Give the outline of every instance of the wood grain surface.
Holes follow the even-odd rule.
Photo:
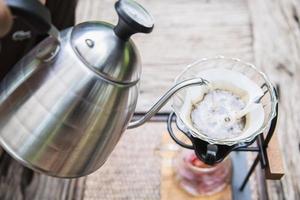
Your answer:
[[[299,20],[300,18],[300,2],[292,0],[248,0],[249,9],[252,25],[254,63],[265,71],[269,76],[273,82],[279,84],[280,88],[279,120],[277,130],[280,146],[283,152],[284,158],[285,175],[281,181],[268,181],[270,198],[273,199],[282,199],[295,200],[300,199],[300,169],[298,164],[300,163],[300,155],[299,151],[300,143],[300,107],[298,103],[300,96],[300,28]]]
[[[268,166],[266,170],[266,178],[272,180],[282,180],[280,179],[284,176],[285,170],[283,164],[283,156],[278,139],[278,134],[275,132],[270,141],[267,149],[268,161]]]
[[[153,16],[155,20],[155,26],[153,31],[150,35],[140,34],[134,35],[133,38],[140,51],[143,66],[140,89],[140,94],[137,109],[137,111],[145,111],[151,107],[159,97],[171,87],[176,76],[189,64],[204,57],[210,57],[218,55],[222,55],[232,57],[237,57],[247,61],[252,61],[252,41],[251,24],[247,5],[247,1],[239,0],[167,0],[162,1],[158,0],[139,0],[138,2],[145,6]],[[80,22],[88,20],[98,20],[107,21],[114,24],[117,22],[117,16],[114,10],[114,1],[108,0],[101,0],[99,4],[94,0],[84,0],[79,2],[78,11],[84,11],[84,13],[78,12],[77,21]],[[171,111],[170,104],[161,110],[166,111]]]
[[[285,177],[280,181],[268,181],[268,187],[270,198],[275,200],[279,199],[296,200],[300,199],[300,169],[298,165],[300,161],[300,107],[298,103],[300,95],[300,1],[293,0],[165,0],[137,0],[142,4],[152,13],[156,21],[154,31],[149,35],[137,35],[133,37],[140,51],[143,65],[143,71],[141,82],[141,93],[138,104],[138,111],[146,111],[172,84],[175,76],[179,74],[187,65],[200,58],[221,55],[232,57],[237,57],[255,64],[269,75],[272,81],[280,85],[280,114],[279,123],[277,128],[279,145],[284,157]],[[104,199],[141,199],[140,192],[148,195],[154,190],[142,191],[149,183],[143,185],[133,182],[109,190],[110,194],[121,194],[114,198],[106,197],[101,189],[101,177],[112,177],[117,174],[127,180],[128,171],[124,170],[119,171],[117,164],[122,161],[111,162],[107,168],[116,169],[103,171],[78,180],[65,180],[52,178],[37,174],[32,174],[13,161],[2,154],[0,161],[0,199],[8,200],[35,199],[89,199],[96,199],[101,194]],[[77,23],[88,20],[102,20],[116,23],[117,18],[113,6],[114,1],[108,0],[80,0],[77,9]],[[135,146],[131,151],[136,150],[136,154],[132,153],[131,163],[137,162],[141,164],[142,160],[136,160],[140,147]],[[134,141],[134,137],[123,141],[121,152],[128,150],[127,145]],[[121,196],[130,188],[131,196]],[[159,199],[159,194],[152,197],[143,199]],[[162,111],[169,111],[171,106],[167,106]],[[156,176],[151,179],[153,183],[157,183]],[[103,178],[108,185],[111,180]],[[255,183],[251,182],[252,187],[255,191]],[[147,142],[147,136],[140,141]],[[158,192],[160,187],[154,184]],[[140,132],[147,129],[139,128]],[[121,158],[114,154],[115,159]],[[134,183],[139,185],[133,188]]]

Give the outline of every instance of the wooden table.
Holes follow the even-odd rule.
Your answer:
[[[296,164],[300,162],[299,150],[300,146],[300,107],[297,103],[300,98],[300,3],[295,0],[163,0],[139,0],[140,3],[150,10],[156,20],[156,25],[154,31],[151,35],[139,35],[133,36],[140,50],[143,63],[143,71],[141,83],[141,91],[137,111],[144,112],[171,86],[175,76],[189,64],[200,58],[221,55],[239,58],[253,63],[268,74],[271,80],[280,86],[280,116],[277,130],[281,149],[284,155],[285,177],[280,181],[268,181],[268,189],[271,199],[281,199],[296,200],[300,198],[300,167]],[[157,130],[166,129],[164,124],[149,124],[125,134],[125,135],[105,166],[90,176],[75,180],[62,180],[34,174],[24,171],[15,163],[7,163],[1,167],[1,182],[6,184],[0,185],[0,199],[45,199],[160,199],[159,187],[160,169],[159,158],[155,154],[155,149],[159,144],[162,132]],[[109,0],[79,0],[77,22],[89,20],[103,20],[115,23],[117,18],[113,8],[113,1]],[[169,111],[171,106],[166,106],[162,111]],[[140,159],[141,155],[146,157]]]

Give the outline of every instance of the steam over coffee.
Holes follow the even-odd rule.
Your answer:
[[[194,127],[206,135],[212,138],[221,139],[232,138],[238,136],[242,134],[245,127],[246,122],[246,118],[242,117],[237,119],[230,117],[233,112],[238,112],[245,108],[246,104],[241,97],[237,95],[230,91],[218,89],[210,90],[205,94],[201,100],[192,106],[191,116],[191,120]]]

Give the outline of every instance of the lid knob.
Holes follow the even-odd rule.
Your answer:
[[[130,38],[130,36],[134,34],[139,32],[142,33],[150,33],[153,29],[154,25],[154,21],[152,16],[139,4],[136,2],[132,0],[120,0],[115,4],[115,8],[118,14],[119,18],[118,24],[117,25],[114,29],[115,32],[117,36],[124,40],[126,40]]]

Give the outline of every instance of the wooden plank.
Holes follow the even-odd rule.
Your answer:
[[[266,170],[266,178],[268,179],[275,180],[279,180],[283,177],[284,173],[285,170],[284,170],[282,153],[281,148],[279,144],[277,133],[275,132],[270,141],[267,149],[268,161],[268,167]]]
[[[300,28],[299,24],[300,14],[300,2],[292,0],[248,0],[251,17],[253,33],[253,46],[255,63],[258,67],[263,69],[270,77],[274,81],[280,85],[281,94],[279,110],[280,116],[277,129],[279,143],[283,151],[284,163],[286,170],[285,175],[281,181],[268,181],[270,199],[286,199],[293,200],[300,199],[300,172],[299,167],[300,159],[299,154],[300,132],[300,108],[298,104],[300,97]]]
[[[160,163],[161,159],[157,153],[157,148],[160,146],[162,133],[165,132],[165,123],[147,123],[141,127],[126,131],[119,142],[111,155],[103,166],[94,173],[88,176],[86,182],[84,194],[84,200],[121,200],[119,199],[155,200],[160,199],[160,193],[159,189],[160,183]]]
[[[144,67],[144,71],[142,77],[140,102],[139,100],[138,111],[145,111],[171,86],[175,76],[183,70],[186,65],[200,58],[204,57],[213,56],[221,54],[227,56],[239,57],[249,61],[252,59],[251,46],[251,34],[249,23],[248,10],[245,1],[227,0],[226,2],[222,0],[191,0],[187,3],[185,0],[153,1],[141,0],[140,2],[148,8],[154,16],[157,23],[154,31],[151,36],[140,35],[136,35],[135,38],[137,45],[140,49]],[[77,182],[66,180],[60,180],[44,176],[35,173],[30,179],[23,177],[24,169],[14,161],[11,160],[4,163],[11,163],[10,173],[1,179],[3,188],[0,193],[6,197],[16,199],[22,199],[21,188],[25,191],[27,197],[31,199],[60,199],[72,196],[74,189]],[[77,22],[89,20],[102,20],[116,23],[116,14],[113,7],[114,1],[106,0],[80,0],[78,7]],[[84,194],[87,199],[95,194],[94,199],[99,198],[99,187],[103,189],[100,182],[91,185],[94,179],[90,178],[86,188],[90,189]],[[110,167],[101,169],[103,170],[98,175],[98,180],[102,178]],[[6,192],[7,187],[12,187],[17,189],[15,191]],[[27,181],[27,187],[20,186],[22,180]],[[100,189],[104,197],[110,192]],[[83,188],[74,190],[82,194]],[[138,198],[138,194],[131,194],[131,196]],[[149,193],[142,194],[150,197]],[[165,110],[170,110],[170,107],[166,107]],[[115,166],[116,171],[118,172],[118,166]],[[79,181],[77,185],[82,186]],[[109,190],[113,193],[116,190]],[[138,193],[138,189],[133,191]],[[15,177],[13,181],[11,177]]]
[[[140,88],[140,94],[137,109],[137,111],[145,111],[150,108],[159,97],[171,87],[176,76],[189,64],[201,58],[222,55],[232,57],[238,57],[247,61],[252,61],[252,37],[247,4],[246,0],[167,0],[137,0],[151,12],[155,20],[155,27],[153,31],[150,35],[138,34],[134,36],[134,40],[140,51],[143,67]],[[77,21],[96,20],[108,21],[114,24],[118,21],[113,5],[115,1],[107,0],[96,1],[94,0],[79,1],[78,9],[86,12],[77,16]],[[171,108],[169,103],[162,111],[170,111]]]
[[[300,2],[293,0],[248,0],[249,5],[243,0],[192,0],[154,1],[140,0],[139,2],[146,6],[153,14],[157,23],[154,31],[151,36],[138,35],[134,38],[141,52],[143,63],[143,71],[138,110],[143,111],[147,110],[159,96],[171,86],[174,78],[186,65],[201,57],[213,56],[219,54],[236,57],[253,62],[253,52],[256,65],[268,73],[281,87],[282,99],[280,106],[281,118],[279,122],[278,138],[283,150],[286,174],[282,181],[268,181],[270,199],[300,199],[300,171],[297,165],[300,161],[299,154],[300,131],[299,127],[300,121],[298,101],[300,97],[299,87],[300,83],[299,52],[300,47],[299,24]],[[59,199],[67,196],[71,197],[75,190],[71,189],[77,182],[65,180],[61,181],[43,176],[37,175],[25,190],[28,197],[47,199]],[[90,20],[103,20],[116,23],[116,15],[112,8],[113,1],[107,0],[80,0],[78,8],[78,21]],[[14,167],[8,173],[5,166],[1,165],[1,180],[5,184],[0,184],[0,199],[23,199],[20,186],[15,186],[12,182],[11,177],[17,177],[17,184],[21,183],[20,178],[23,172]],[[99,199],[99,190],[105,197],[105,192],[112,195],[115,191],[122,193],[122,190],[116,190],[110,187],[108,192],[103,190],[109,186],[101,187],[100,185],[116,179],[108,180],[106,174],[108,166],[97,175],[99,181],[91,184],[92,180],[88,183],[89,191],[84,193],[85,199]],[[138,198],[145,187],[137,183],[140,187],[133,188],[134,193],[128,196]],[[78,182],[79,189],[81,195],[83,191],[82,184]],[[116,174],[118,171],[117,166],[113,164]],[[38,185],[38,189],[33,189],[34,184]],[[15,190],[8,191],[8,188],[15,188]],[[152,199],[157,199],[156,192]],[[171,110],[167,106],[164,110]],[[120,194],[122,198],[129,198]],[[107,182],[100,181],[104,178]],[[146,130],[138,129],[142,132]],[[251,14],[249,18],[249,9]],[[152,190],[144,195],[149,194]]]

